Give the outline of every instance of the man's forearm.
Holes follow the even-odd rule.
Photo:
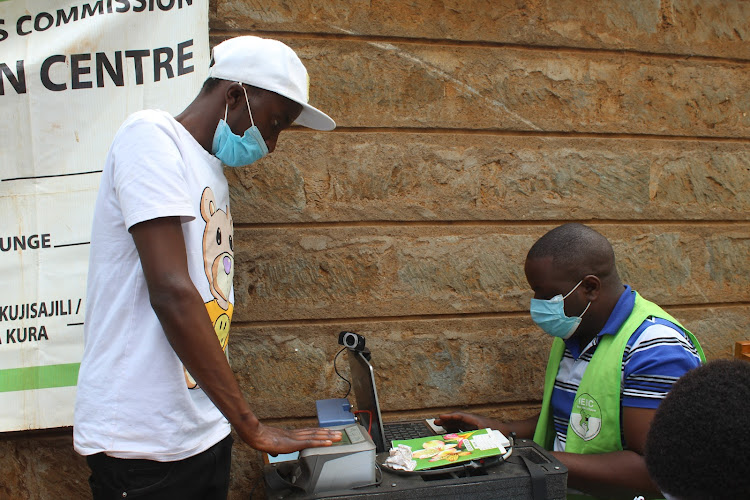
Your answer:
[[[630,450],[599,454],[580,454],[560,452],[551,453],[568,468],[568,485],[583,492],[607,498],[620,498],[632,500],[635,495],[659,495],[659,490],[651,480],[647,471],[644,458],[640,455]]]
[[[536,415],[527,419],[523,420],[505,423],[501,423],[499,429],[503,434],[508,435],[514,432],[518,438],[527,439],[533,438],[534,433],[538,419],[538,415]]]
[[[152,293],[152,305],[161,323],[169,342],[184,365],[203,390],[234,427],[244,440],[253,434],[258,425],[258,420],[244,398],[234,375],[221,348],[203,303],[194,287],[185,285],[160,293]]]

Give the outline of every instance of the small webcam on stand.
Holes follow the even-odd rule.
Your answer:
[[[369,361],[371,356],[369,349],[365,347],[365,337],[356,333],[348,331],[341,331],[339,335],[338,343],[343,346],[354,352],[362,352],[363,356]]]

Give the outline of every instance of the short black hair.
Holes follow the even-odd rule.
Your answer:
[[[663,492],[681,500],[732,500],[749,497],[750,491],[750,361],[724,359],[713,361],[688,372],[679,379],[658,408],[647,436],[645,459],[649,474]]]
[[[601,234],[588,226],[578,223],[567,223],[552,229],[536,241],[527,254],[527,260],[551,257],[555,266],[571,273],[572,279],[579,279],[587,274],[592,274],[598,276],[602,279],[611,276],[617,277],[614,251],[609,241]]]
[[[219,86],[222,82],[231,80],[219,79],[221,78],[208,77],[204,82],[201,89],[200,93],[209,93]],[[248,91],[248,95],[254,95],[260,92],[271,92],[248,84],[241,84],[246,87]]]
[[[204,82],[201,89],[201,93],[208,93],[218,86],[222,80],[217,78],[209,77]]]

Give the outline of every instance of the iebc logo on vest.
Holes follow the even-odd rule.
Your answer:
[[[588,394],[584,393],[578,397],[574,403],[570,420],[570,425],[573,430],[579,437],[585,441],[589,441],[598,435],[601,430],[602,424],[602,414],[600,406],[596,400]]]

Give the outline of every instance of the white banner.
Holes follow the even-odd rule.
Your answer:
[[[209,59],[208,28],[208,0],[0,0],[0,227],[0,432],[72,425],[76,380],[82,352],[86,275],[92,214],[104,158],[117,129],[130,113],[147,108],[163,109],[173,114],[181,112],[197,94],[207,74]]]

